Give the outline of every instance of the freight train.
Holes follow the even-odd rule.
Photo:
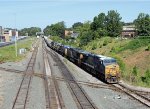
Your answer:
[[[120,73],[119,66],[114,58],[108,57],[101,55],[97,55],[86,51],[79,48],[77,48],[66,45],[45,39],[45,41],[48,47],[49,47],[60,54],[68,59],[77,65],[85,70],[86,70],[92,74],[103,79],[105,82],[110,83],[118,83],[120,79]]]

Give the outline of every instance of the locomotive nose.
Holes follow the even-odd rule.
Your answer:
[[[110,83],[118,80],[119,78],[119,66],[116,64],[112,65],[107,65],[105,69],[106,77],[108,81],[109,79]]]
[[[106,67],[106,72],[107,74],[116,75],[117,74],[119,70],[119,66],[117,65],[109,65],[107,66]]]

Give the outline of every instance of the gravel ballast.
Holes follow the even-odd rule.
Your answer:
[[[108,88],[95,88],[83,85],[81,85],[82,87],[92,100],[98,108],[103,109],[147,109],[149,108],[145,106],[124,93],[119,92]],[[107,85],[96,78],[86,72],[75,65],[71,62],[69,61],[65,58],[59,55],[60,58],[64,63],[73,75],[77,81],[92,82],[90,83],[102,84]]]
[[[0,76],[1,74],[0,79],[0,99],[1,97],[0,104],[0,109],[12,109],[12,106],[14,101],[17,94],[17,92],[19,88],[22,78],[22,74],[18,74],[10,72],[2,71],[0,71]]]

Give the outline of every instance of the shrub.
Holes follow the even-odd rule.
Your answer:
[[[148,45],[148,47],[144,50],[149,51],[150,51],[150,45]]]
[[[103,46],[105,46],[109,43],[107,42],[109,41],[105,40],[104,39]]]
[[[147,69],[145,73],[145,81],[146,83],[150,83],[150,71]]]
[[[110,51],[111,52],[115,52],[115,50],[116,52],[115,47],[112,47]]]
[[[150,36],[139,36],[138,39],[150,39]]]
[[[121,72],[125,71],[125,64],[122,59],[117,56],[114,55],[113,57],[116,59],[121,71]]]
[[[137,76],[137,68],[138,67],[134,66],[132,72],[133,75],[136,76]]]
[[[92,46],[92,50],[94,50],[98,47],[97,46],[95,42]]]
[[[141,47],[149,45],[150,41],[150,39],[133,39],[133,40],[128,43],[128,44],[121,48],[123,49],[119,49],[122,51],[123,50],[131,49],[129,50],[134,50]]]

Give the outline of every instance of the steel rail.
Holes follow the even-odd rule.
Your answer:
[[[46,91],[45,89],[46,97],[46,102],[47,106],[46,109],[65,109],[65,106],[60,92],[59,87],[54,75],[53,75],[49,59],[48,58],[47,53],[44,48],[45,48],[44,42],[43,40],[43,45],[42,45],[44,57],[42,58],[44,58],[44,62],[45,70],[46,70],[44,74],[46,75],[44,77],[45,81],[45,85]]]
[[[23,78],[20,85],[16,96],[13,104],[12,109],[25,109],[26,107],[28,96],[31,82],[33,73],[34,73],[33,69],[36,57],[36,56],[38,49],[37,51],[38,46],[37,48],[37,42],[36,45],[34,48],[34,50],[31,57],[27,67],[24,76],[23,74]]]
[[[73,97],[73,98],[77,105],[79,109],[98,109],[92,101],[88,96],[81,86],[79,85],[75,79],[71,74],[70,72],[64,64],[60,59],[57,54],[58,53],[56,53],[50,49],[49,53],[55,61],[56,62],[57,62],[59,68],[66,82]],[[69,82],[72,81],[74,82]]]
[[[115,87],[115,88],[120,90],[121,91],[122,91],[131,97],[138,101],[144,105],[148,107],[150,107],[150,100],[148,98],[144,97],[139,94],[138,94],[134,91],[130,89],[129,89],[126,87],[118,83],[119,84],[113,84],[111,85]]]

